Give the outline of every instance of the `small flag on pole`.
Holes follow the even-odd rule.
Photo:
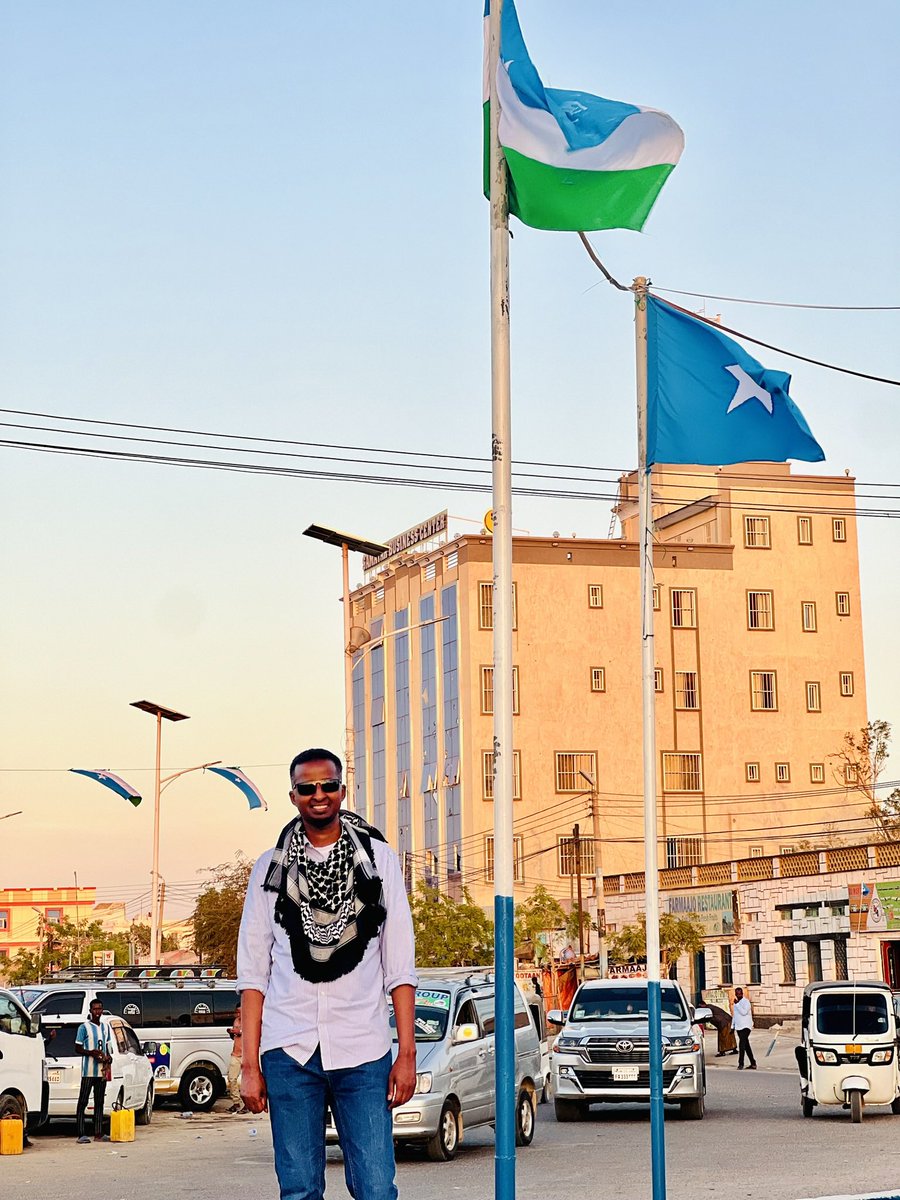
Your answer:
[[[108,771],[100,770],[77,769],[73,768],[69,771],[95,780],[112,790],[136,807],[140,805],[142,797],[132,786],[118,776]]]
[[[545,230],[580,231],[620,228],[641,230],[665,181],[680,158],[684,145],[683,131],[667,113],[576,91],[545,88],[527,52],[513,0],[503,0],[497,84],[500,107],[499,139],[508,166],[508,211],[527,225]],[[486,0],[484,23],[485,196],[489,195],[490,82],[488,76],[489,4]]]
[[[791,375],[764,367],[733,340],[708,323],[682,312],[656,297],[647,296],[647,467],[655,463],[712,465],[716,466],[755,461],[784,462],[791,459],[813,462],[825,460],[825,454],[788,392]]]
[[[250,809],[262,808],[267,811],[267,804],[257,788],[239,768],[229,767],[210,766],[207,769],[232,783],[242,791],[248,800]]]

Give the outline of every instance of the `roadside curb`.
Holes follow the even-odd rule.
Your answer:
[[[892,1190],[888,1192],[882,1191],[864,1194],[809,1198],[809,1200],[900,1200],[900,1192]]]

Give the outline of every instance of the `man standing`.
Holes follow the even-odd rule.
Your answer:
[[[86,1110],[89,1099],[93,1093],[93,1125],[95,1141],[109,1141],[109,1137],[103,1134],[103,1113],[106,1083],[106,1071],[111,1062],[111,1051],[108,1028],[101,1020],[103,1002],[95,998],[89,1005],[89,1020],[79,1026],[76,1035],[76,1047],[83,1058],[81,1083],[76,1115],[77,1143],[86,1145],[90,1140],[85,1131]]]
[[[414,943],[411,917],[399,862],[380,832],[355,814],[340,809],[345,795],[340,758],[326,749],[309,749],[296,756],[290,766],[290,797],[299,814],[283,830],[275,848],[258,859],[248,885],[238,944],[238,983],[242,1004],[242,1099],[251,1112],[270,1110],[276,1169],[282,1200],[323,1200],[325,1186],[325,1108],[330,1103],[341,1142],[348,1191],[357,1200],[397,1200],[391,1110],[411,1099],[416,1084]],[[399,1054],[392,1066],[387,992],[393,1003]]]
[[[738,1039],[739,1051],[738,1070],[744,1069],[745,1054],[749,1061],[749,1069],[758,1069],[750,1044],[750,1034],[753,1028],[752,1010],[749,999],[745,998],[743,991],[739,986],[735,991],[735,996],[732,1025]]]
[[[240,1093],[240,1082],[242,1047],[241,1014],[240,1004],[237,1006],[232,1025],[228,1030],[229,1035],[232,1039],[232,1047],[227,1076],[227,1092],[232,1104],[228,1111],[237,1114],[245,1113],[249,1110],[242,1104]]]

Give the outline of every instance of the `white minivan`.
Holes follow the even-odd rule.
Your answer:
[[[0,1119],[11,1116],[22,1118],[26,1130],[34,1130],[46,1121],[48,1108],[48,1087],[40,1018],[31,1016],[17,998],[9,991],[0,988]]]

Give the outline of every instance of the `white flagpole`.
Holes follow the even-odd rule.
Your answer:
[[[653,1200],[666,1200],[664,1113],[662,1090],[662,1048],[656,779],[654,614],[653,605],[653,526],[650,470],[647,464],[647,278],[638,276],[634,281],[635,307],[639,498],[642,665],[643,768],[645,874],[646,950],[648,987],[649,1041],[651,1100],[651,1160]]]
[[[495,1195],[498,1200],[515,1200],[515,1063],[513,985],[513,734],[511,454],[509,300],[509,243],[506,163],[499,142],[500,107],[497,92],[497,73],[499,64],[502,0],[490,0],[488,70],[490,106],[489,172],[490,192],[491,333],[493,542],[493,686],[495,945],[496,1060],[495,1065],[496,1125],[495,1152]]]

